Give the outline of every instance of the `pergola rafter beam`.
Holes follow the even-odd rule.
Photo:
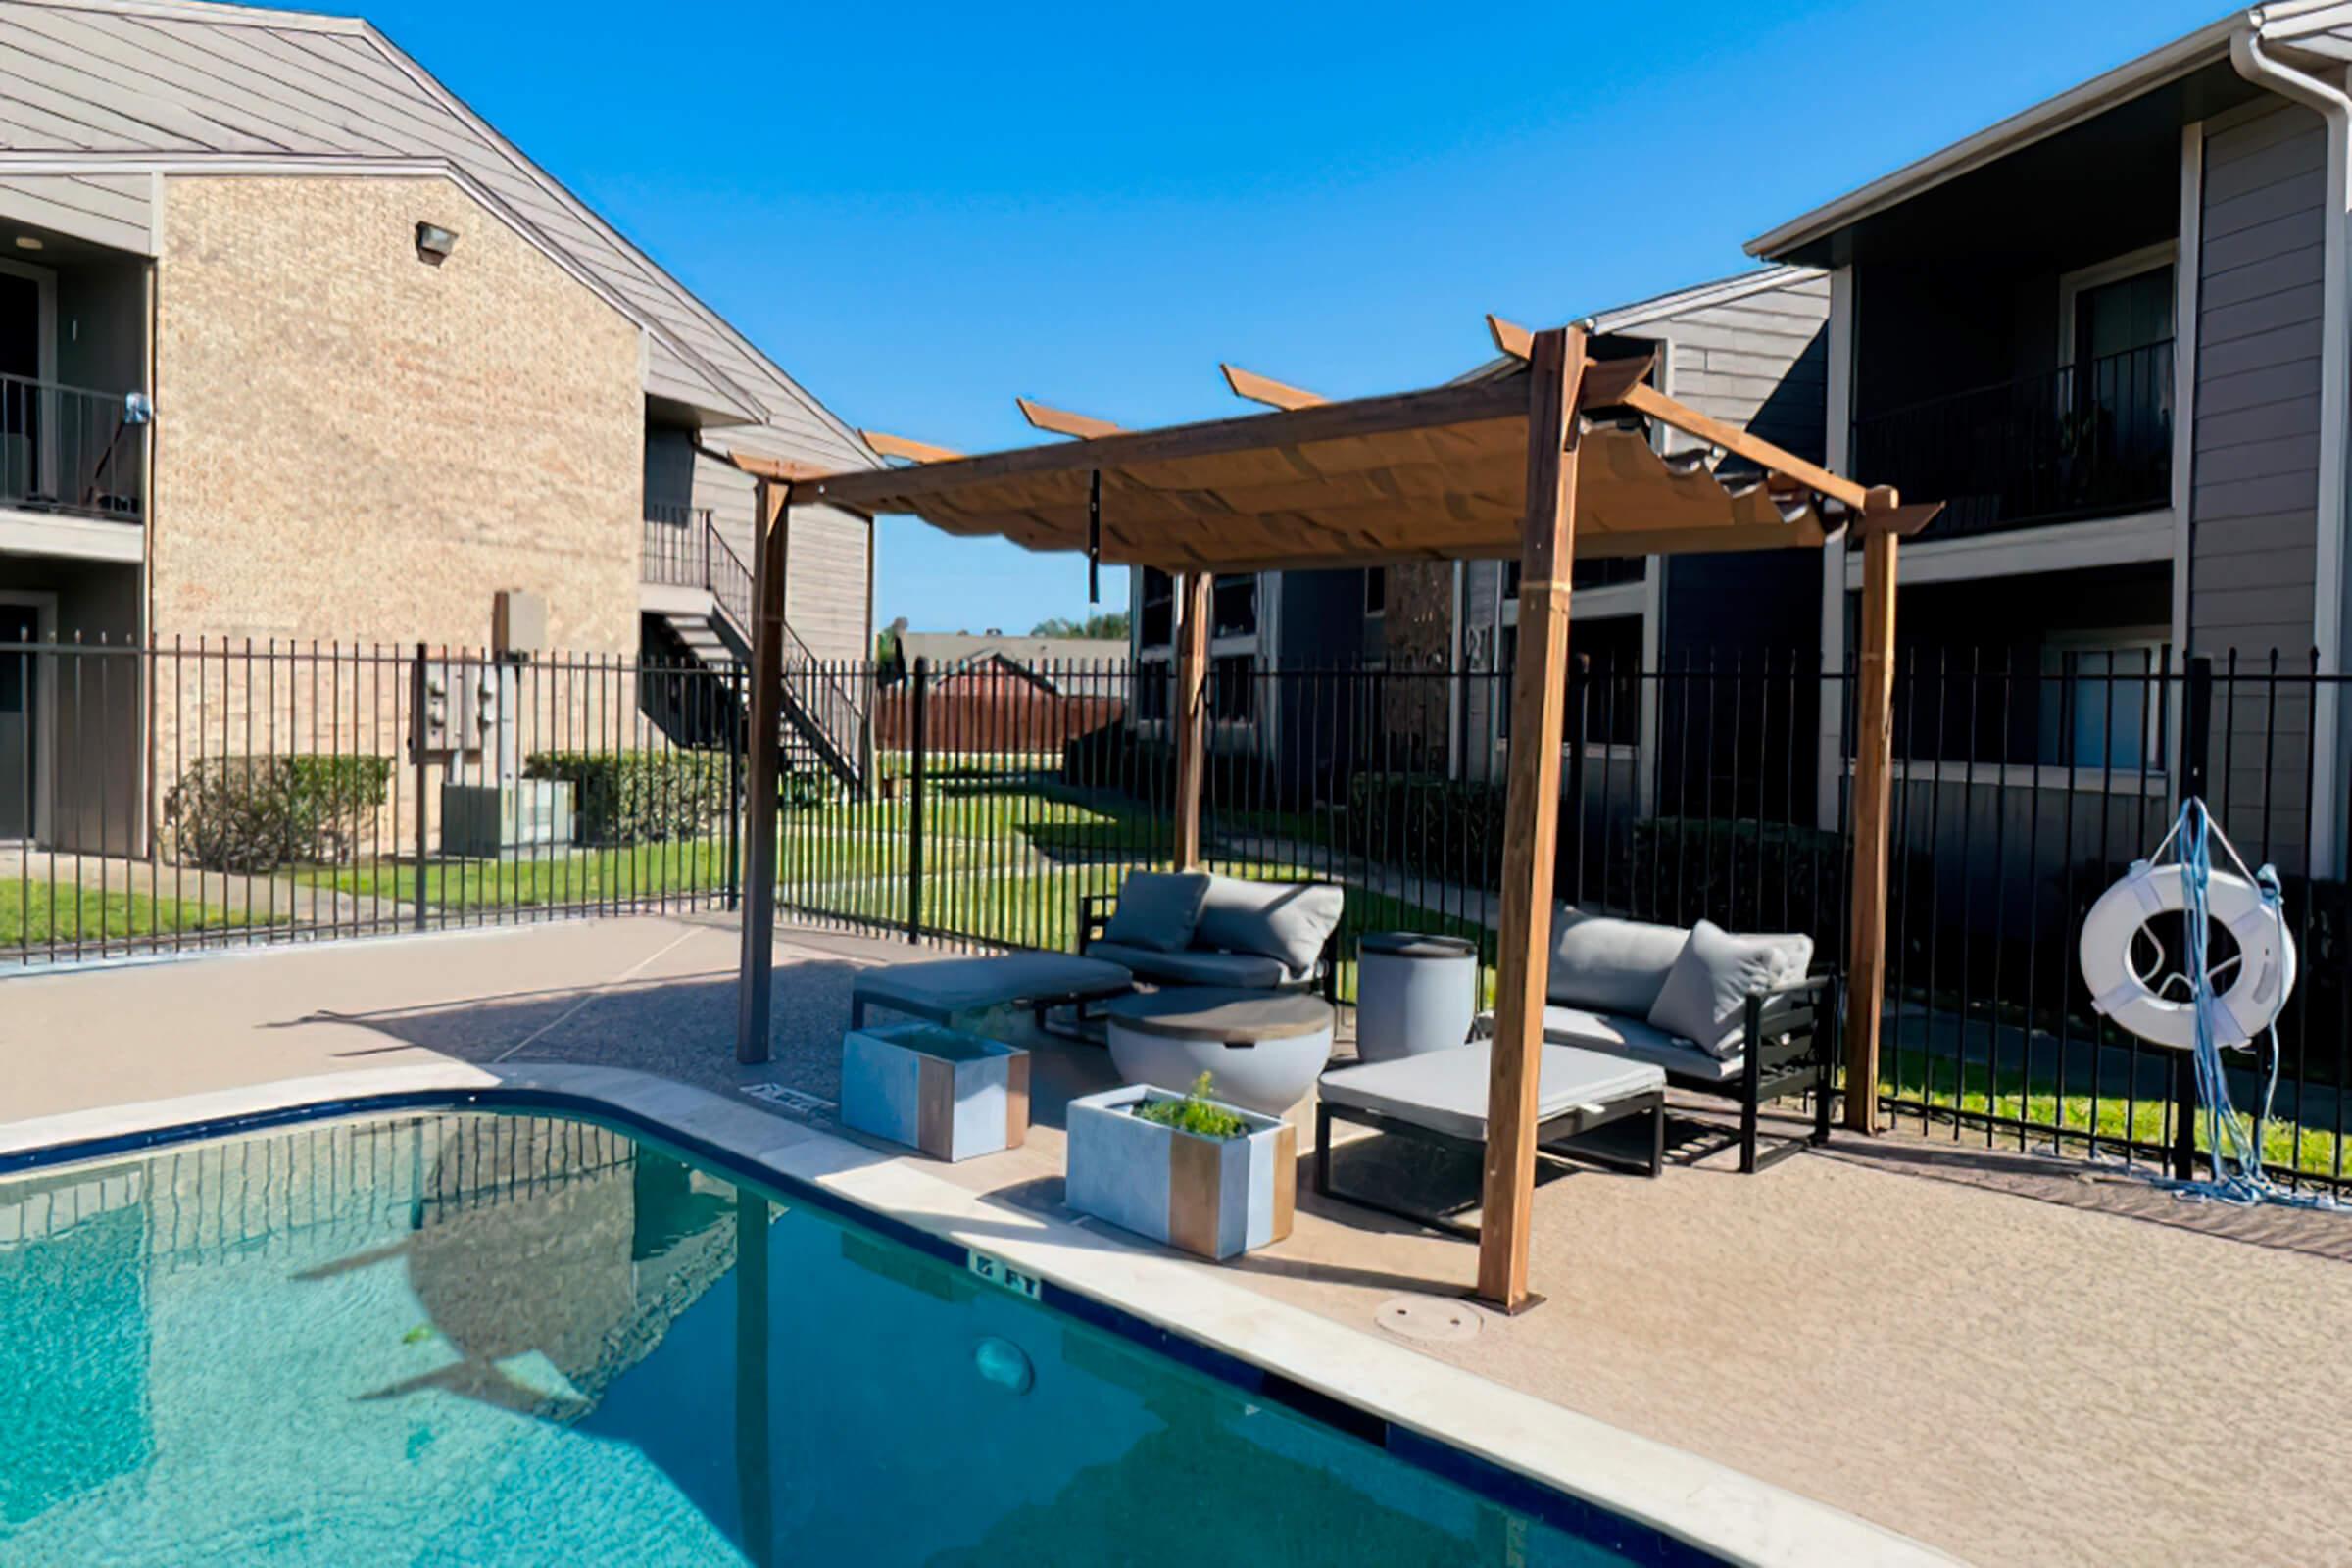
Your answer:
[[[956,450],[873,430],[861,429],[858,433],[875,452],[885,457],[901,458],[919,464],[954,460],[964,455]]]
[[[1239,397],[1282,410],[1292,410],[1322,405],[1330,401],[1321,396],[1248,370],[1228,363],[1222,363],[1220,369],[1230,389]]]
[[[1085,439],[1119,433],[1122,427],[1113,422],[1041,404],[1029,399],[1016,397],[1016,405],[1032,426],[1052,433]]]

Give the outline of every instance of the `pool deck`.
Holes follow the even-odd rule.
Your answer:
[[[0,980],[0,1147],[404,1084],[596,1082],[593,1067],[661,1112],[639,1073],[715,1093],[667,1102],[727,1128],[734,1147],[808,1163],[852,1196],[984,1238],[1154,1299],[1197,1288],[1182,1321],[1212,1326],[1248,1354],[1262,1334],[1415,1398],[1448,1396],[1410,1386],[1430,1357],[1534,1398],[1494,1411],[1565,1407],[1551,1425],[1494,1415],[1498,1442],[1592,1475],[1612,1427],[1755,1477],[1975,1562],[2352,1561],[2352,1488],[2336,1437],[2352,1368],[2352,1215],[2235,1211],[2183,1203],[2112,1170],[1916,1137],[1847,1138],[1751,1178],[1686,1139],[1660,1181],[1582,1171],[1544,1183],[1535,1208],[1534,1282],[1546,1303],[1515,1320],[1460,1308],[1451,1298],[1472,1276],[1472,1247],[1312,1197],[1301,1172],[1298,1224],[1289,1241],[1234,1265],[1211,1267],[1092,1232],[1061,1209],[1061,1109],[1069,1097],[1114,1081],[1100,1050],[1034,1042],[1035,1129],[1023,1149],[952,1167],[858,1143],[829,1121],[850,980],[863,965],[932,956],[894,943],[795,930],[781,931],[771,1062],[748,1069],[733,1062],[735,929],[724,919],[644,917],[286,949]],[[1702,1485],[1690,1493],[1763,1542],[1788,1526]],[[2210,1457],[2215,1436],[2245,1440],[2259,1464]],[[1355,1330],[1318,1346],[1307,1312]],[[1611,1485],[1656,1487],[1658,1472],[1635,1463]],[[1236,1311],[1234,1301],[1268,1298],[1289,1310]]]

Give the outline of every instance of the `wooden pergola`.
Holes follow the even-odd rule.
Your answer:
[[[774,802],[781,690],[779,540],[795,505],[820,503],[867,514],[911,514],[952,534],[1003,536],[1034,550],[1085,552],[1102,563],[1156,568],[1180,577],[1175,864],[1200,864],[1210,583],[1215,572],[1356,567],[1428,561],[1516,557],[1522,564],[1511,735],[1562,735],[1574,559],[1820,546],[1839,533],[1861,536],[1864,558],[1848,997],[1845,1125],[1874,1132],[1882,999],[1896,544],[1938,511],[1839,476],[1677,402],[1651,387],[1649,356],[1593,360],[1581,327],[1530,333],[1491,319],[1496,344],[1526,363],[1526,373],[1341,403],[1227,367],[1233,390],[1273,410],[1225,420],[1135,431],[1023,402],[1031,422],[1072,440],[971,458],[898,438],[868,438],[909,466],[822,475],[786,464],[741,460],[762,486],[750,799]],[[1561,746],[1517,744],[1509,750],[1496,1008],[1477,1297],[1508,1311],[1527,1304],[1537,1106],[1561,773]],[[777,821],[772,808],[749,813],[739,1055],[766,1059]],[[1686,438],[1670,456],[1656,436],[1661,426]]]

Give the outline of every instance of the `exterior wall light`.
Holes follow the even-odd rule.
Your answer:
[[[44,241],[39,237],[27,234],[15,235],[14,243],[17,248],[25,251],[41,251],[44,247]]]
[[[445,261],[454,249],[458,236],[455,231],[424,221],[419,221],[416,227],[416,245],[419,259],[429,265],[437,267]]]

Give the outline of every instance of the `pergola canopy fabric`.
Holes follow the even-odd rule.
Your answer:
[[[1008,452],[795,481],[792,500],[916,515],[951,534],[1000,536],[1039,551],[1087,551],[1100,475],[1100,561],[1176,572],[1292,569],[1517,556],[1526,513],[1528,404],[1525,378],[1512,377],[1148,431],[1122,432]],[[1724,452],[1708,445],[1666,458],[1652,430],[1680,409],[1642,384],[1652,362],[1646,356],[1596,363],[1584,378],[1576,553],[1585,557],[1817,546],[1850,520],[1851,508],[1767,466],[1715,467]]]

